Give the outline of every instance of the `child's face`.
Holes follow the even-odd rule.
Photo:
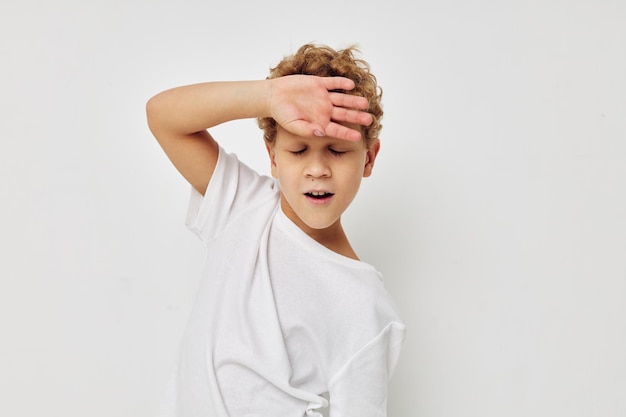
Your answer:
[[[279,126],[273,145],[268,148],[271,161],[272,175],[279,180],[282,192],[281,203],[284,212],[295,223],[306,232],[308,228],[320,230],[335,225],[357,194],[362,178],[370,175],[379,147],[378,141],[368,151],[363,140],[354,142],[324,137],[320,138],[316,137],[305,138],[292,134]]]

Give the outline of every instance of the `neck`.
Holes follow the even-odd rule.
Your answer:
[[[339,219],[329,227],[322,229],[311,228],[300,219],[290,208],[283,205],[283,210],[289,219],[290,219],[302,230],[310,237],[327,248],[341,255],[356,260],[360,260],[352,247],[342,226],[341,219]]]
[[[333,225],[325,229],[315,229],[309,228],[305,229],[301,227],[302,230],[319,243],[331,250],[341,255],[356,260],[360,260],[353,249],[342,227],[340,220],[338,220]]]

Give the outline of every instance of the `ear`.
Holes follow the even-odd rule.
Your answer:
[[[277,178],[277,168],[275,160],[275,154],[274,150],[273,145],[268,144],[266,143],[265,145],[270,159],[271,169],[271,173],[272,177]]]
[[[380,149],[380,142],[377,138],[370,146],[366,153],[366,159],[363,173],[363,177],[369,177],[371,174],[373,169],[374,163]]]

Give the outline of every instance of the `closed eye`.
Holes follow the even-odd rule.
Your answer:
[[[329,147],[328,150],[333,156],[340,156],[345,155],[348,151],[339,150],[332,148]],[[298,150],[294,150],[288,151],[293,155],[303,155],[309,149],[306,147]]]
[[[331,148],[329,148],[330,153],[336,156],[341,156],[347,153],[347,151],[341,151]]]

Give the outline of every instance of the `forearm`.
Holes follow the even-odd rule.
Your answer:
[[[340,124],[344,122],[365,125],[371,123],[371,115],[361,110],[367,107],[366,98],[331,92],[340,89],[350,90],[355,86],[351,80],[339,77],[320,77],[301,75],[293,75],[266,80],[209,82],[178,87],[161,92],[147,101],[146,109],[149,128],[171,161],[192,186],[201,193],[205,191],[218,159],[218,145],[208,131],[211,127],[236,119],[271,117],[284,128],[293,134],[304,137],[325,135],[354,141],[362,139],[360,131]]]
[[[149,100],[147,106],[148,123],[153,131],[161,131],[168,134],[187,135],[202,131],[231,120],[249,118],[264,117],[269,115],[269,100],[271,92],[271,80],[211,82],[178,87],[161,92]]]

